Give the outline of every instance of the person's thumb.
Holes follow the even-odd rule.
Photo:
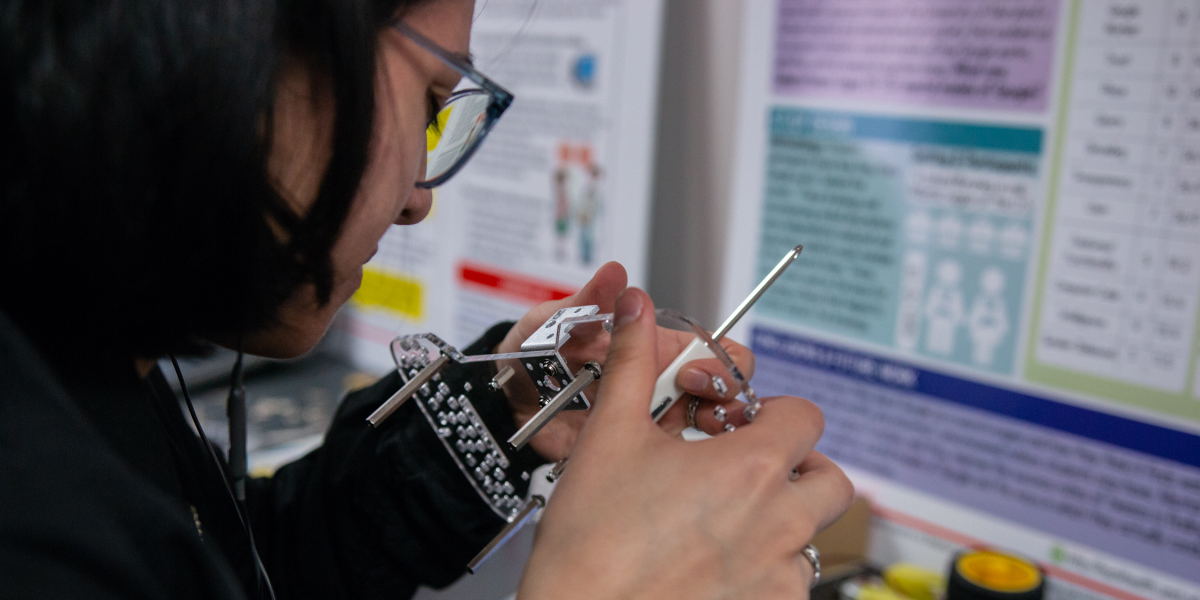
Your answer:
[[[645,292],[636,288],[627,288],[617,299],[613,319],[613,330],[592,420],[600,420],[611,423],[615,420],[654,426],[649,416],[649,405],[657,377],[657,329],[653,302]]]
[[[616,262],[609,262],[599,268],[585,286],[575,293],[562,301],[562,306],[575,306],[598,305],[600,313],[613,312],[616,298],[628,284],[627,272],[621,264]]]
[[[533,308],[523,316],[509,332],[496,351],[501,353],[518,351],[521,344],[537,331],[558,310],[570,307],[592,305],[598,305],[600,313],[612,312],[615,299],[627,284],[627,274],[623,266],[615,262],[609,262],[602,266],[585,286],[574,294],[563,299],[541,303]]]

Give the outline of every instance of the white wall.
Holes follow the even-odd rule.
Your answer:
[[[713,328],[726,316],[717,314],[726,237],[724,224],[732,197],[739,202],[754,202],[756,191],[731,192],[734,157],[743,0],[667,0],[661,81],[649,286],[657,305],[679,309]]]

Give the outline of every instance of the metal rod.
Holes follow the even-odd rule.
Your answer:
[[[552,483],[556,481],[560,478],[566,467],[569,459],[569,458],[564,458],[557,462],[551,469],[547,475],[547,479]]]
[[[433,361],[410,380],[367,418],[371,426],[376,427],[396,410],[449,361],[448,356],[441,355]]]
[[[520,512],[502,529],[500,533],[469,562],[467,566],[468,571],[472,574],[501,547],[511,539],[526,523],[535,511],[545,506],[546,502],[545,497],[538,495],[533,495]]]
[[[594,362],[589,362],[575,376],[574,380],[563,389],[508,440],[512,447],[519,450],[527,444],[531,438],[563,409],[570,402],[589,385],[600,377],[600,366]]]
[[[498,390],[514,375],[515,371],[512,367],[506,365],[503,369],[494,376],[490,383],[490,387],[494,390]]]
[[[735,325],[763,294],[800,254],[803,249],[803,245],[797,245],[786,254],[781,260],[755,288],[750,294],[712,335],[713,340],[718,341]]]
[[[549,350],[543,350],[497,354],[478,355],[464,356],[460,362],[463,364],[479,362],[486,362],[511,359],[517,359],[543,357],[549,356],[553,354],[555,350],[551,349]]]

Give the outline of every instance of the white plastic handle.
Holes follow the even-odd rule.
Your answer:
[[[704,341],[695,338],[676,358],[658,378],[650,406],[650,412],[655,421],[659,420],[676,401],[684,394],[684,390],[676,384],[676,378],[683,365],[694,360],[717,357],[707,346]]]

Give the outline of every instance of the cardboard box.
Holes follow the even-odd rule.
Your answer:
[[[866,558],[870,526],[871,511],[869,502],[864,497],[857,497],[848,511],[838,520],[814,537],[812,543],[820,551],[822,571],[822,582],[832,582],[859,571],[866,566]]]

